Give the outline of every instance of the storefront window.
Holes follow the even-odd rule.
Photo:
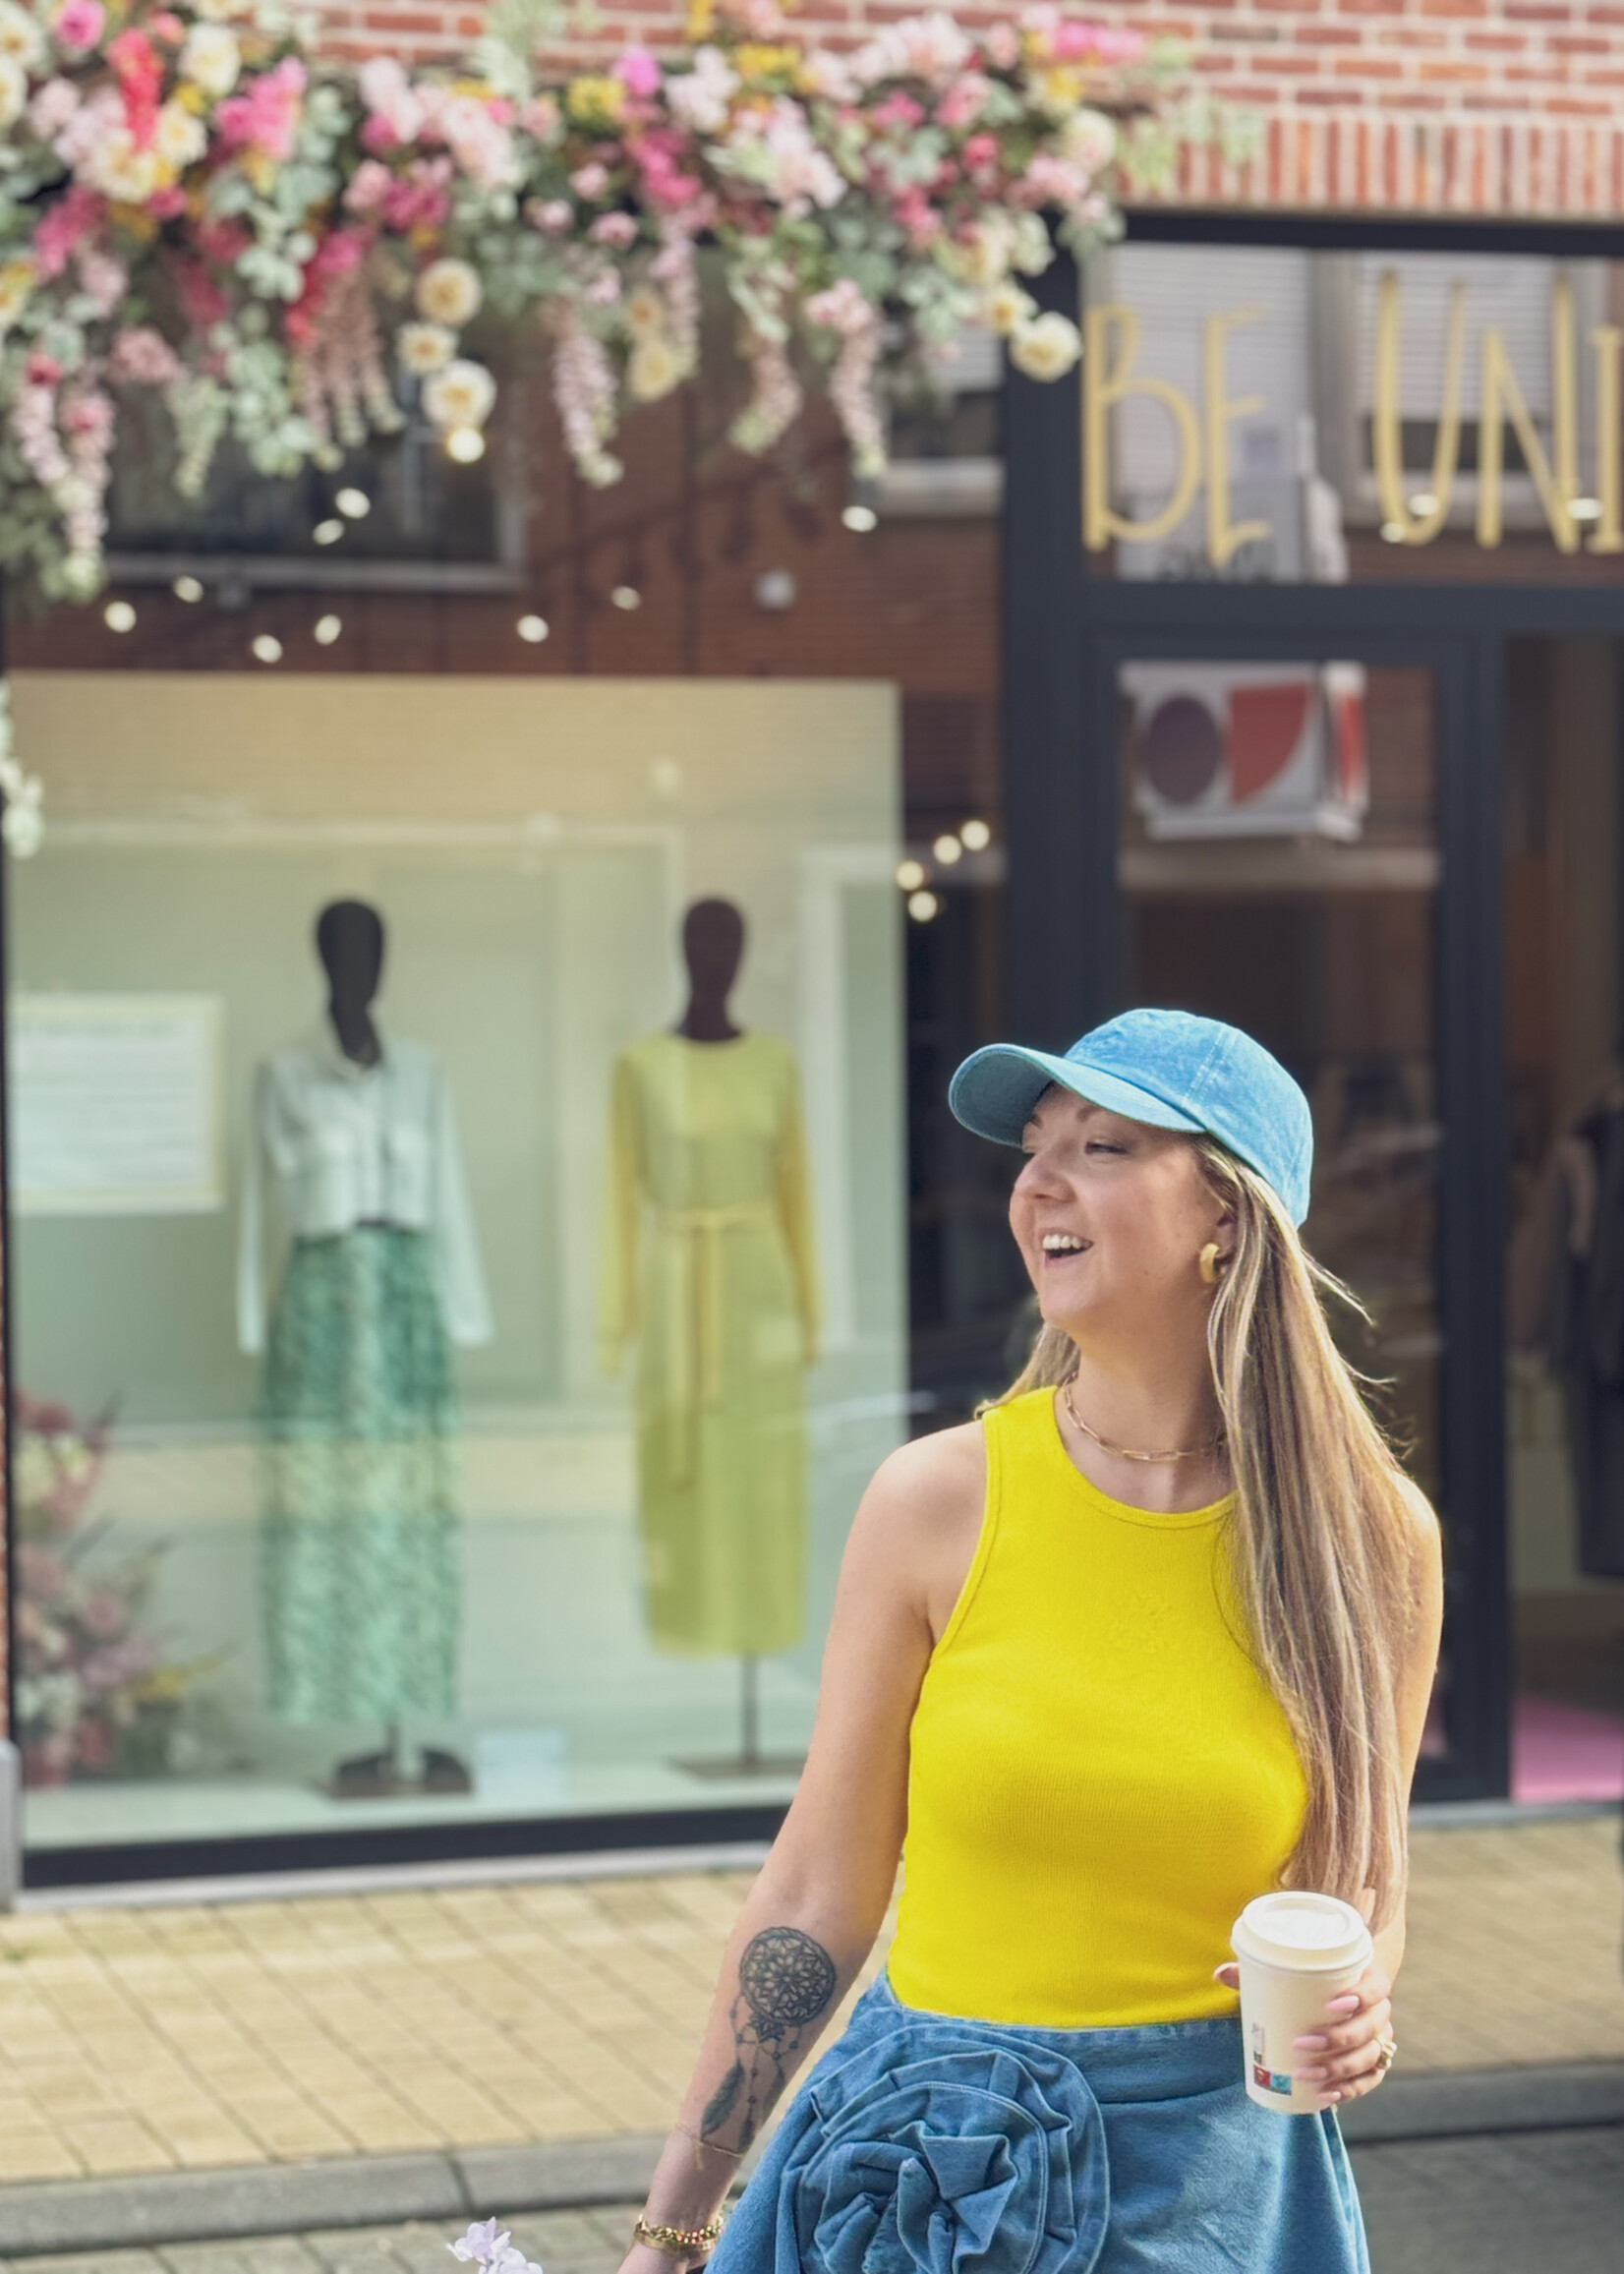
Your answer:
[[[1614,582],[1624,545],[1624,272],[1617,262],[1515,255],[1339,252],[1127,243],[1096,259],[1087,271],[1084,378],[1085,540],[1095,571],[1131,580],[1340,583],[1414,581]]]
[[[397,478],[354,556],[265,513],[235,554],[229,527],[130,528],[114,614],[59,612],[16,639],[18,735],[48,787],[44,848],[11,873],[10,1029],[20,1728],[35,1869],[82,1870],[87,1852],[377,1834],[568,1818],[570,1845],[788,1797],[805,1751],[836,1573],[857,1497],[890,1447],[1000,1385],[1012,1309],[1007,1282],[943,1248],[955,1164],[941,1149],[947,1063],[997,1031],[1002,853],[993,500],[890,501],[879,524],[851,515],[841,439],[816,421],[769,467],[731,457],[704,400],[664,405],[629,428],[624,489],[589,497],[544,453],[520,485],[482,467],[441,558],[410,527],[411,485]],[[300,511],[340,519],[349,469]]]
[[[1624,1223],[1624,1075],[1621,1071],[1621,816],[1619,767],[1624,652],[1613,639],[1517,639],[1506,645],[1508,785],[1505,923],[1512,1149],[1507,1407],[1513,1676],[1513,1778],[1516,1796],[1531,1801],[1615,1800],[1624,1794],[1624,1285],[1618,1262]]]

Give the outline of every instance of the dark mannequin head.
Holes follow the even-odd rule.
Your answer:
[[[682,945],[690,982],[690,999],[678,1031],[696,1041],[720,1041],[733,1038],[739,1031],[727,1015],[727,1000],[738,973],[745,942],[745,920],[735,904],[724,899],[705,899],[691,904],[683,921]]]
[[[384,927],[379,913],[369,904],[355,901],[338,901],[321,909],[316,928],[316,945],[329,980],[329,1015],[344,1054],[363,1065],[377,1064],[381,1049],[369,1011],[381,979],[384,956]]]

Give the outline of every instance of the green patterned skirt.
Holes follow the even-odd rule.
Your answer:
[[[455,1415],[449,1352],[426,1234],[370,1225],[336,1237],[295,1241],[271,1323],[260,1416],[264,1441],[262,1574],[271,1709],[293,1722],[380,1722],[409,1711],[441,1716],[453,1710],[460,1604],[459,1546],[451,1471]]]

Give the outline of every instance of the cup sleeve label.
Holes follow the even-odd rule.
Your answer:
[[[1293,2074],[1289,2071],[1275,2071],[1268,2065],[1265,2032],[1261,2023],[1253,2023],[1250,2032],[1249,2059],[1251,2081],[1259,2088],[1289,2097],[1293,2090]]]

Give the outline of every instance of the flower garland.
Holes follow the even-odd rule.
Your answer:
[[[174,423],[179,491],[199,495],[221,437],[232,436],[265,477],[339,464],[344,452],[401,426],[414,395],[459,456],[477,457],[497,388],[463,337],[483,313],[543,321],[567,446],[587,481],[612,483],[621,404],[660,398],[694,374],[699,354],[698,244],[720,246],[753,381],[732,439],[765,450],[796,416],[806,379],[823,376],[862,474],[885,462],[878,387],[929,373],[967,322],[1005,332],[1023,371],[1058,377],[1079,352],[1074,325],[1037,313],[1024,283],[1052,258],[1046,211],[1077,248],[1112,231],[1121,121],[1141,166],[1168,138],[1167,61],[1138,38],[1038,6],[973,35],[939,12],[891,25],[849,54],[811,50],[789,36],[775,0],[695,0],[687,48],[662,56],[633,45],[607,66],[544,85],[534,58],[548,0],[505,0],[463,72],[439,76],[379,56],[353,70],[312,54],[274,0],[0,0],[0,561],[36,579],[48,597],[89,597],[101,581],[106,494],[122,400],[135,388],[157,392]]]

